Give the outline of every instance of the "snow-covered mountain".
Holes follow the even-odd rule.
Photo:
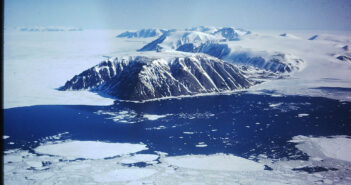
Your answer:
[[[183,45],[188,44],[192,44],[196,46],[199,46],[204,43],[215,42],[219,42],[222,38],[217,37],[214,35],[202,32],[196,31],[171,31],[164,34],[157,39],[151,42],[140,49],[138,50],[141,51],[151,51],[172,50],[176,50]]]
[[[297,57],[290,54],[286,54],[281,52],[275,52],[271,53],[266,51],[254,52],[256,51],[246,50],[238,50],[240,51],[235,51],[225,56],[225,60],[230,61],[234,63],[245,65],[253,66],[262,69],[273,72],[284,73],[288,73],[302,69],[305,65],[303,60],[298,58]]]
[[[205,53],[207,54],[221,59],[222,58],[225,56],[227,56],[231,51],[227,44],[222,43],[208,42],[206,43],[205,43],[198,45],[191,43],[184,44],[178,47],[177,50],[178,51],[188,52],[197,53]]]
[[[205,53],[212,56],[222,59],[226,61],[242,65],[247,65],[257,67],[268,71],[277,72],[283,73],[296,71],[300,69],[304,66],[304,61],[290,54],[285,54],[280,52],[276,52],[272,53],[262,51],[256,52],[249,50],[242,50],[244,49],[237,50],[230,48],[227,44],[215,43],[208,43],[202,44],[197,47],[190,43],[189,44],[185,44],[177,48],[178,51],[198,53]]]
[[[125,100],[145,100],[157,98],[187,95],[193,95],[201,93],[205,93],[229,91],[246,88],[250,86],[251,82],[243,76],[240,70],[234,65],[207,55],[199,54],[194,56],[184,57],[175,57],[167,60],[160,58],[153,58],[141,56],[110,60],[107,60],[75,76],[59,89],[62,90],[76,90],[87,89],[104,93]]]
[[[249,65],[273,72],[287,73],[296,71],[302,68],[304,63],[303,60],[286,53],[276,52],[252,51],[253,50],[232,47],[231,42],[239,40],[242,36],[249,35],[249,31],[227,27],[214,30],[206,27],[197,27],[184,31],[173,31],[165,33],[157,39],[151,42],[137,51],[170,51],[174,50],[178,51],[196,53],[204,53],[223,60],[234,63],[238,63],[242,65]]]
[[[222,40],[227,41],[231,41],[240,40],[241,37],[247,35],[252,34],[250,33],[252,32],[241,29],[237,29],[230,27],[226,27],[219,29],[215,32],[214,31],[214,35],[223,37],[224,39]]]
[[[173,50],[178,50],[178,48],[186,44],[191,44],[198,47],[202,44],[209,43],[215,43],[227,41],[233,41],[240,40],[240,38],[246,35],[250,34],[250,32],[245,30],[228,27],[221,28],[219,29],[211,27],[195,27],[193,28],[189,28],[184,31],[180,30],[173,30],[166,32],[157,39],[142,47],[139,51],[150,51]]]
[[[167,30],[161,29],[143,29],[133,32],[127,31],[122,33],[116,36],[119,38],[143,38],[154,37],[159,36],[166,32],[167,32]]]

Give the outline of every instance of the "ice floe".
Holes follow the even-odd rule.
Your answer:
[[[151,153],[135,153],[149,148],[143,144],[109,143],[94,141],[69,141],[53,142],[45,140],[40,146],[31,151],[17,149],[4,151],[4,184],[117,184],[226,184],[344,184],[350,184],[349,170],[351,166],[349,155],[351,139],[347,136],[319,137],[296,136],[290,141],[297,144],[297,148],[310,156],[310,160],[290,160],[284,159],[274,160],[264,155],[253,156],[248,159],[229,154],[193,155],[170,156],[166,153],[158,151]],[[131,165],[137,163],[147,163],[143,166]],[[198,145],[206,145],[206,142],[199,142]],[[90,160],[81,159],[86,158]]]
[[[207,147],[208,145],[207,144],[203,142],[200,142],[196,145],[195,146],[200,148],[203,147]]]
[[[45,144],[35,148],[35,152],[42,154],[54,155],[59,156],[71,158],[99,159],[100,159],[133,153],[147,149],[146,145],[142,144],[118,143],[109,143],[93,141],[70,141],[54,144]]]
[[[264,166],[263,165],[250,160],[235,156],[233,155],[218,154],[214,155],[208,155],[210,156],[202,155],[194,155],[178,157],[169,157],[165,159],[166,162],[172,165],[181,167],[185,168],[196,169],[210,170],[225,171],[257,171],[264,170]]]
[[[283,104],[281,103],[273,103],[268,105],[270,106],[268,107],[277,107]]]
[[[143,117],[147,119],[152,121],[162,118],[169,116],[171,114],[161,115],[156,115],[148,114],[144,114]]]
[[[351,162],[351,138],[344,136],[322,137],[315,137],[299,136],[295,136],[290,142],[298,143],[297,144],[297,148],[301,150],[309,155],[320,159],[331,158]]]
[[[94,112],[98,115],[105,115],[110,116],[106,119],[111,119],[115,122],[126,123],[135,123],[139,120],[135,119],[135,118],[137,115],[135,111],[131,110],[123,110],[118,112],[114,112],[110,111],[98,110],[100,111]]]
[[[309,114],[303,113],[299,114],[298,113],[298,117],[301,117],[299,118],[309,116]]]
[[[4,140],[10,138],[10,136],[4,135],[3,138]]]

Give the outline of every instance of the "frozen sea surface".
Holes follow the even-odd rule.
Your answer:
[[[38,106],[5,109],[5,124],[4,135],[9,136],[5,141],[5,181],[9,184],[27,183],[32,184],[60,182],[73,182],[82,183],[87,182],[100,183],[165,184],[198,183],[211,184],[215,183],[246,184],[254,184],[258,182],[265,184],[306,184],[326,184],[330,183],[347,184],[351,183],[350,174],[351,164],[346,154],[351,150],[349,145],[351,133],[351,103],[324,98],[296,96],[275,96],[275,94],[253,94],[242,92],[230,95],[210,96],[202,96],[190,98],[164,100],[141,103],[123,102],[116,101],[112,106],[70,106],[66,105]],[[117,119],[110,119],[119,115],[124,115]]]

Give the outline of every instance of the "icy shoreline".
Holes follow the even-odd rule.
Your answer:
[[[119,182],[136,184],[149,183],[166,184],[197,183],[201,182],[207,184],[218,183],[220,178],[223,182],[229,183],[250,184],[254,183],[303,184],[309,183],[316,184],[322,183],[327,184],[347,184],[351,182],[347,170],[351,165],[348,158],[341,157],[343,161],[339,161],[340,157],[328,154],[335,152],[335,147],[345,146],[344,151],[338,154],[346,157],[351,148],[347,145],[351,140],[348,136],[318,137],[295,136],[291,141],[297,144],[297,148],[310,155],[310,160],[306,161],[294,160],[289,161],[281,160],[274,162],[270,159],[260,155],[257,162],[232,155],[225,154],[201,155],[169,156],[162,152],[152,152],[148,154],[138,154],[138,151],[147,150],[147,146],[140,144],[122,144],[129,147],[124,147],[119,143],[107,143],[95,141],[61,141],[57,143],[45,142],[33,150],[41,155],[18,149],[5,151],[4,162],[5,184],[34,184],[59,182],[64,183],[76,183],[81,184],[88,182],[95,184],[104,183],[114,183]],[[330,164],[338,170],[323,171],[311,173],[302,172],[295,170],[307,166],[317,166],[323,169],[331,168]],[[319,150],[309,150],[319,146],[324,146]],[[325,156],[320,156],[316,151],[324,152]],[[145,163],[144,167],[136,167],[135,165]],[[73,147],[75,150],[67,150],[67,147]],[[267,166],[273,170],[265,170]],[[88,153],[94,153],[93,157]]]

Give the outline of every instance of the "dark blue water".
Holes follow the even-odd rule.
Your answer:
[[[4,110],[4,134],[11,137],[5,140],[5,150],[13,148],[20,148],[29,149],[37,146],[39,141],[45,137],[64,132],[69,132],[63,139],[137,143],[142,142],[150,148],[147,152],[159,151],[166,152],[170,155],[197,154],[229,153],[247,158],[251,155],[265,154],[269,157],[277,159],[284,157],[291,159],[308,159],[307,155],[297,150],[295,144],[287,142],[294,136],[299,135],[327,136],[336,135],[351,135],[351,103],[323,98],[296,96],[273,97],[269,95],[258,95],[241,93],[231,95],[209,96],[166,100],[143,103],[117,102],[112,106],[34,106],[8,109]],[[124,110],[136,112],[136,117],[131,119],[137,123],[129,124],[112,121],[109,115],[100,115],[93,113],[101,110],[111,112],[118,112]],[[154,121],[142,119],[144,114],[171,115]],[[195,146],[200,142],[207,143],[207,147],[200,148]],[[165,129],[153,129],[160,126],[165,126]],[[301,117],[297,116],[303,113],[310,115]],[[182,132],[194,132],[194,134],[186,134]],[[276,103],[278,106],[269,106]],[[10,146],[9,142],[16,143]]]

